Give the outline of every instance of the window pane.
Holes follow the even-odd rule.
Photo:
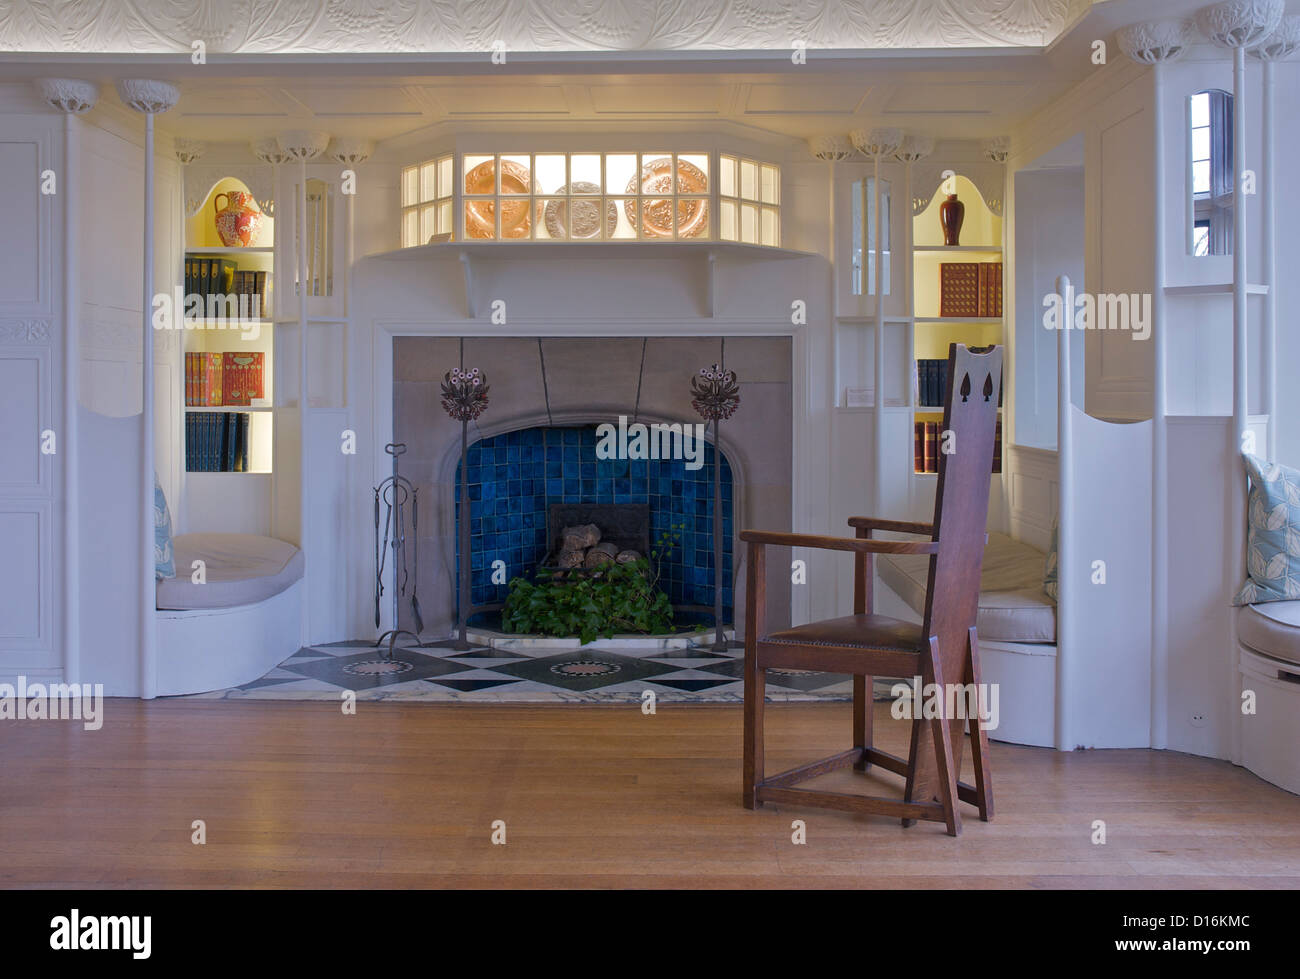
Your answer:
[[[463,194],[495,194],[495,168],[493,156],[475,155],[465,155],[464,160],[464,181]]]
[[[1192,161],[1209,160],[1211,155],[1210,140],[1210,127],[1203,127],[1192,130]]]
[[[735,241],[738,237],[738,224],[737,207],[736,202],[724,199],[720,203],[719,237],[724,240]]]
[[[436,196],[436,187],[437,167],[436,163],[429,163],[420,166],[420,193],[419,202],[431,202]]]
[[[409,206],[417,203],[418,185],[418,167],[409,167],[402,170],[401,201],[402,206]]]
[[[684,194],[703,194],[709,191],[709,157],[705,154],[692,154],[678,154],[678,192]]]
[[[415,208],[403,212],[402,219],[402,247],[411,247],[420,243],[418,232],[418,214]]]
[[[1191,118],[1193,127],[1205,127],[1210,125],[1209,104],[1209,92],[1202,92],[1192,96],[1191,103]]]
[[[676,212],[677,222],[677,237],[682,238],[694,238],[709,237],[709,227],[708,200],[704,198],[679,199]]]
[[[763,165],[761,169],[761,199],[765,204],[779,204],[779,172],[777,167],[770,165]]]
[[[424,244],[428,243],[430,239],[436,232],[436,208],[432,205],[421,208],[420,213],[420,243]]]
[[[450,198],[453,194],[453,157],[449,155],[441,158],[438,162],[438,188],[437,197],[442,198]]]
[[[851,278],[851,294],[860,296],[864,293],[862,280],[863,274],[863,254],[864,248],[863,217],[865,213],[864,197],[865,181],[859,180],[851,184],[851,257],[852,261]]]
[[[616,199],[612,202],[616,205],[618,220],[614,237],[624,239],[634,238],[638,237],[637,207],[638,201],[634,199]]]
[[[758,243],[758,208],[751,204],[741,204],[741,213],[740,241],[747,243]]]
[[[569,155],[569,179],[571,183],[570,193],[596,194],[601,192],[602,181],[601,168],[601,154],[585,153]],[[578,189],[571,185],[581,184],[585,186]]]
[[[753,161],[740,160],[740,197],[749,200],[756,200],[758,196],[758,167]]]
[[[779,246],[779,223],[776,209],[771,207],[765,207],[762,212],[761,243],[767,246]]]
[[[737,197],[737,161],[735,157],[722,154],[720,161],[719,183],[720,193],[724,196]]]
[[[636,184],[637,158],[635,154],[608,154],[606,158],[606,178],[605,189],[607,193],[621,195],[629,193],[636,193]]]
[[[537,192],[542,194],[551,195],[562,193],[568,179],[566,171],[566,157],[562,154],[537,154],[534,159],[534,181],[537,187]]]
[[[1208,160],[1200,162],[1193,162],[1193,190],[1195,194],[1210,193],[1210,162]]]
[[[500,171],[500,193],[504,195],[520,195],[530,193],[535,176],[532,172],[532,162],[528,154],[503,154],[501,158]]]
[[[450,200],[440,202],[437,206],[437,232],[441,234],[453,233],[452,215],[453,217],[452,204]]]

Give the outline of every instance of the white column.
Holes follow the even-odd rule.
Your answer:
[[[1277,413],[1276,314],[1276,295],[1277,283],[1275,254],[1276,244],[1275,210],[1276,206],[1275,109],[1275,63],[1290,57],[1300,48],[1300,15],[1284,17],[1275,32],[1252,52],[1263,64],[1261,193],[1263,242],[1261,279],[1268,290],[1263,299],[1261,327],[1261,354],[1263,411],[1268,417],[1265,453],[1268,461],[1277,461],[1277,432],[1279,419]]]
[[[80,558],[78,469],[79,457],[78,410],[79,400],[79,318],[80,314],[77,221],[79,209],[79,125],[75,117],[93,107],[98,98],[98,86],[86,81],[63,79],[40,79],[35,82],[36,93],[45,103],[64,114],[64,138],[61,197],[63,213],[63,309],[62,380],[63,384],[61,449],[63,499],[61,509],[63,565],[61,579],[61,614],[63,649],[63,678],[66,683],[80,683],[80,611],[79,590]]]
[[[1070,592],[1074,579],[1072,569],[1075,558],[1074,525],[1071,368],[1070,361],[1071,350],[1069,329],[1072,325],[1074,305],[1073,289],[1068,276],[1059,276],[1055,288],[1062,301],[1058,339],[1058,469],[1059,491],[1058,522],[1058,565],[1055,747],[1059,750],[1073,750],[1072,729],[1072,673],[1074,665],[1072,644],[1068,641],[1074,613]]]
[[[298,271],[299,385],[298,401],[300,462],[299,467],[299,546],[307,556],[304,572],[301,637],[304,644],[310,641],[311,580],[313,569],[309,550],[310,530],[309,516],[311,473],[310,469],[309,396],[309,327],[306,194],[307,161],[318,156],[329,143],[329,134],[313,131],[290,132],[278,137],[279,146],[290,158],[299,162],[299,185],[297,197],[298,237],[297,267]]]
[[[1156,749],[1167,745],[1168,683],[1168,534],[1167,365],[1166,298],[1165,294],[1167,229],[1165,154],[1165,121],[1162,65],[1183,56],[1192,38],[1186,21],[1143,23],[1120,31],[1118,41],[1127,57],[1141,64],[1152,64],[1153,176],[1153,378],[1151,586],[1150,744]],[[1190,161],[1186,173],[1190,181]]]
[[[1239,586],[1245,574],[1246,476],[1239,459],[1248,425],[1247,294],[1247,226],[1242,176],[1246,168],[1246,96],[1245,51],[1265,40],[1278,27],[1284,12],[1284,0],[1260,0],[1244,3],[1229,1],[1198,10],[1197,24],[1210,41],[1233,52],[1233,338],[1233,419],[1224,461],[1232,468],[1231,490],[1226,494],[1225,526],[1236,530],[1229,534],[1224,564],[1226,592]],[[1230,626],[1223,638],[1231,650],[1228,671],[1229,685],[1224,702],[1229,716],[1229,759],[1240,763],[1241,712],[1238,708],[1241,685],[1241,675]]]
[[[874,488],[873,513],[881,517],[885,508],[885,459],[884,438],[885,428],[884,393],[885,371],[885,325],[883,283],[883,265],[884,235],[881,207],[880,164],[882,157],[892,156],[899,149],[903,136],[902,131],[894,128],[876,128],[865,134],[856,131],[851,134],[851,140],[858,151],[874,160],[873,196],[875,245],[874,250],[875,333],[874,338],[874,405],[873,409],[874,451],[873,480]]]
[[[121,80],[116,84],[123,103],[145,115],[142,254],[143,258],[142,293],[142,386],[141,451],[139,475],[139,512],[142,523],[139,544],[139,601],[140,635],[139,684],[140,696],[145,699],[154,698],[156,688],[156,609],[154,543],[154,489],[155,467],[154,418],[154,341],[152,323],[154,240],[154,116],[171,108],[179,98],[179,91],[169,83],[147,80]]]

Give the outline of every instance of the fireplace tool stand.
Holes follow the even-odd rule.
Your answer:
[[[386,566],[391,566],[391,580],[387,588],[392,604],[392,628],[381,635],[375,643],[376,648],[388,644],[387,658],[392,659],[398,638],[402,635],[410,636],[419,646],[423,623],[418,596],[418,491],[409,480],[399,474],[399,458],[406,450],[405,443],[388,443],[384,449],[393,459],[393,474],[374,488],[375,554],[375,629],[381,626],[381,601],[385,593],[384,574]],[[409,582],[411,611],[416,632],[399,628],[399,617],[402,600],[407,596]],[[410,513],[410,531],[414,539],[411,566],[408,566],[406,539],[408,504]]]

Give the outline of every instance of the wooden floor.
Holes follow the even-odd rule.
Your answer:
[[[737,706],[664,706],[648,717],[637,707],[365,704],[351,717],[327,703],[110,700],[103,730],[89,733],[73,722],[0,722],[0,884],[7,886],[313,887],[1299,887],[1300,883],[1300,800],[1227,763],[1174,753],[1137,750],[1065,753],[993,744],[992,759],[998,816],[986,825],[966,806],[964,835],[953,840],[934,822],[903,830],[895,820],[770,806],[753,813],[740,807],[741,713]],[[848,704],[769,706],[769,773],[847,746],[851,724]],[[877,704],[877,744],[903,752],[904,727]],[[824,785],[899,783],[898,778],[841,771],[818,781]],[[791,843],[793,819],[806,820],[807,846]],[[507,846],[489,841],[494,820],[506,821]],[[193,820],[206,821],[207,845],[191,843]],[[1105,820],[1107,843],[1093,844],[1094,820]]]

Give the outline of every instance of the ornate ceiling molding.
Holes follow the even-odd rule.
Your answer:
[[[489,52],[498,41],[509,51],[791,50],[797,40],[814,49],[882,49],[1046,46],[1092,4],[1093,0],[199,0],[0,0],[0,51],[68,53],[189,53],[195,41],[203,41],[207,51],[231,54],[434,52]]]

